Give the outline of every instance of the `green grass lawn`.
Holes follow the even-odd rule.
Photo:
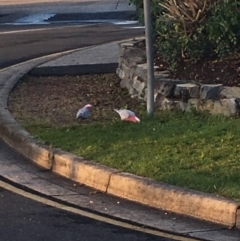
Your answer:
[[[141,118],[141,122],[138,124],[122,122],[118,119],[111,122],[92,124],[87,124],[79,126],[57,127],[51,127],[46,124],[29,124],[23,122],[24,127],[38,138],[51,144],[51,145],[95,161],[99,163],[132,173],[143,176],[149,177],[155,180],[206,192],[219,194],[236,200],[240,200],[240,118],[228,118],[220,116],[211,116],[207,114],[200,114],[195,112],[187,113],[166,112],[157,114],[152,119],[146,118]]]

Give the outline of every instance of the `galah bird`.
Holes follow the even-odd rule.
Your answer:
[[[77,120],[78,118],[87,119],[90,117],[90,111],[92,107],[92,105],[90,104],[88,104],[83,107],[84,108],[79,109],[76,115]]]
[[[122,121],[128,121],[136,123],[136,122],[140,122],[140,120],[133,111],[125,109],[114,109],[114,111],[115,111],[119,114]]]

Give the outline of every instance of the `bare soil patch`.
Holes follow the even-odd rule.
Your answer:
[[[195,80],[200,83],[207,84],[222,84],[225,86],[235,86],[240,87],[240,54],[238,54],[233,56],[220,59],[204,59],[199,61],[195,63],[192,63],[188,61],[183,61],[178,63],[175,70],[171,72],[169,77],[174,79],[187,80]],[[164,70],[168,69],[168,65],[164,61],[160,55],[157,55],[155,59],[156,66],[159,66],[160,70]]]
[[[61,126],[64,125],[88,123],[96,121],[103,121],[114,117],[118,117],[112,108],[127,108],[135,110],[139,107],[139,100],[131,98],[126,90],[123,90],[120,86],[120,78],[115,74],[103,74],[99,75],[66,76],[60,77],[55,76],[45,77],[25,76],[18,84],[11,93],[9,97],[9,110],[18,120],[43,122],[47,122],[48,124]],[[83,107],[87,103],[93,104],[92,116],[90,120],[82,121],[76,120],[76,114],[79,108]]]

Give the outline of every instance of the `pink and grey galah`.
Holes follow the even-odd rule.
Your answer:
[[[91,114],[90,113],[90,109],[91,111],[92,105],[90,104],[88,104],[83,107],[84,108],[79,109],[76,115],[77,120],[78,118],[83,119],[87,119],[89,118]]]
[[[133,111],[125,109],[115,109],[113,110],[119,114],[122,121],[128,121],[136,123],[136,122],[140,122],[140,120]]]

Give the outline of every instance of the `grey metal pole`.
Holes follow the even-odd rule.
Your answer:
[[[154,71],[153,54],[153,50],[152,31],[151,14],[150,1],[152,0],[143,0],[144,6],[144,13],[145,31],[146,47],[147,67],[147,112],[149,116],[153,116],[154,112]]]

